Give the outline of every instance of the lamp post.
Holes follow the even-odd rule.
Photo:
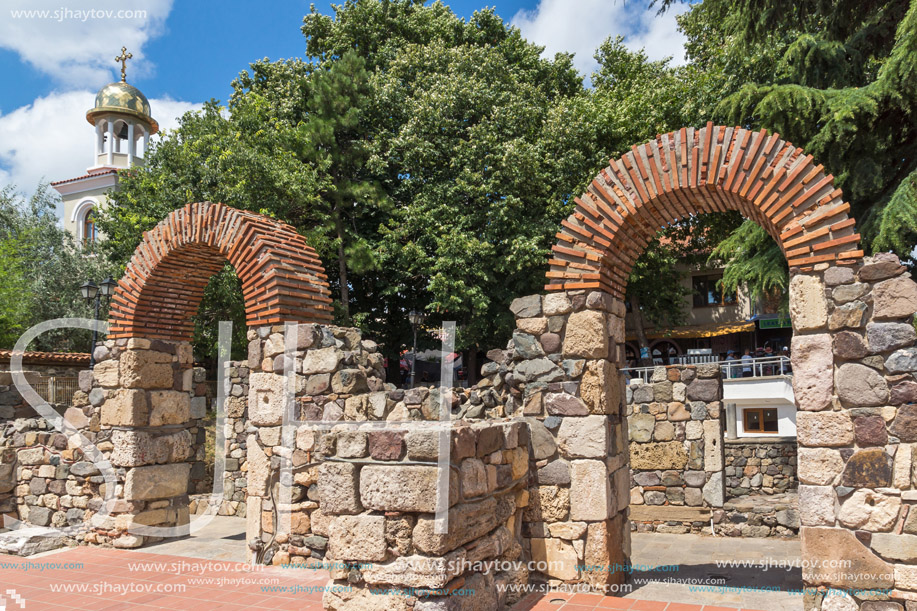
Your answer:
[[[83,297],[90,305],[94,305],[94,319],[98,321],[99,317],[100,302],[104,297],[107,301],[113,294],[117,284],[110,275],[97,286],[91,279],[80,286],[80,290]],[[90,352],[90,360],[89,367],[91,371],[94,367],[94,351],[97,341],[98,332],[95,327],[93,330]]]
[[[415,385],[415,380],[416,362],[417,356],[416,352],[417,344],[417,329],[423,318],[423,314],[415,310],[411,310],[408,315],[408,318],[411,323],[413,334],[412,359],[410,377],[410,386],[412,389]]]

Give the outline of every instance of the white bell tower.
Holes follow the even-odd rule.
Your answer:
[[[133,57],[123,46],[120,54],[115,60],[121,64],[121,80],[104,86],[97,94],[93,108],[86,112],[86,119],[94,128],[92,165],[87,169],[87,174],[76,178],[52,182],[51,186],[60,193],[64,204],[63,224],[77,239],[87,243],[94,241],[98,235],[95,225],[95,212],[107,203],[107,193],[117,188],[118,172],[144,163],[149,147],[151,136],[159,131],[158,123],[153,119],[149,102],[142,92],[126,82],[126,62]]]

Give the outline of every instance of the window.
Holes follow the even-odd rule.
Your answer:
[[[695,276],[692,278],[693,286],[693,307],[699,307],[722,306],[733,305],[736,303],[736,292],[725,292],[720,288],[719,284],[722,279],[722,275],[713,275],[711,276]]]
[[[743,409],[743,428],[746,433],[751,433],[774,434],[778,433],[778,420],[777,409],[773,408],[766,409],[762,408],[757,408],[753,409]]]
[[[97,228],[95,220],[95,214],[94,209],[90,209],[84,216],[82,234],[84,243],[91,243],[97,240]]]

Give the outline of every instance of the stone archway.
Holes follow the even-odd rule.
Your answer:
[[[848,217],[850,206],[842,200],[842,192],[833,185],[833,177],[800,148],[764,131],[708,125],[701,129],[686,128],[660,136],[614,160],[596,176],[585,194],[575,200],[575,210],[563,223],[553,250],[546,290],[600,290],[623,300],[629,270],[658,230],[690,215],[735,210],[762,225],[782,248],[791,267],[810,272],[815,264],[853,264],[863,256],[853,218]]]
[[[112,299],[109,339],[139,337],[179,341],[190,340],[192,328],[191,317],[196,311],[208,281],[227,261],[235,268],[241,280],[249,327],[277,324],[283,321],[331,322],[332,314],[327,278],[316,253],[293,227],[265,216],[219,204],[206,202],[189,204],[171,214],[145,235],[128,265]]]
[[[792,358],[798,422],[801,535],[806,585],[815,587],[805,596],[806,609],[902,609],[917,604],[917,490],[911,442],[917,442],[917,337],[911,324],[917,307],[917,286],[892,254],[864,259],[854,221],[832,176],[799,148],[767,132],[709,125],[701,129],[684,128],[634,148],[599,173],[561,226],[547,273],[546,296],[522,298],[513,303],[518,333],[540,341],[541,351],[524,367],[516,366],[525,414],[546,422],[554,416],[558,453],[544,461],[570,463],[569,512],[587,523],[586,564],[619,564],[629,558],[628,499],[628,429],[619,367],[624,366],[624,301],[626,281],[633,264],[659,229],[693,214],[737,210],[762,225],[780,245],[791,267],[790,305],[794,334]],[[699,371],[686,392],[714,402],[716,381]],[[580,574],[578,579],[600,587],[621,582],[623,574]],[[577,448],[599,432],[595,445],[608,451],[587,455]],[[722,490],[708,473],[704,496],[722,497]],[[713,440],[716,418],[703,425]],[[889,601],[879,608],[865,603],[869,598]],[[537,377],[547,369],[554,372],[546,384]],[[556,496],[564,485],[544,488]],[[563,364],[563,373],[550,369],[552,363]],[[722,462],[711,453],[709,464]]]
[[[328,283],[317,254],[293,227],[265,216],[213,203],[193,203],[171,213],[153,229],[145,233],[113,295],[110,317],[110,331],[93,373],[93,392],[99,405],[99,427],[111,441],[110,461],[118,481],[116,501],[109,503],[110,514],[93,521],[97,533],[118,547],[136,547],[145,543],[145,532],[157,537],[160,531],[143,528],[185,526],[188,522],[188,484],[195,441],[188,432],[203,415],[201,404],[193,401],[192,350],[192,321],[210,277],[230,262],[241,279],[249,329],[269,329],[286,322],[328,323],[332,319]]]

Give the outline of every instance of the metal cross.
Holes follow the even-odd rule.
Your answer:
[[[115,61],[121,62],[121,81],[126,83],[126,61],[132,58],[132,53],[126,53],[126,47],[122,47],[121,55],[115,58]]]

